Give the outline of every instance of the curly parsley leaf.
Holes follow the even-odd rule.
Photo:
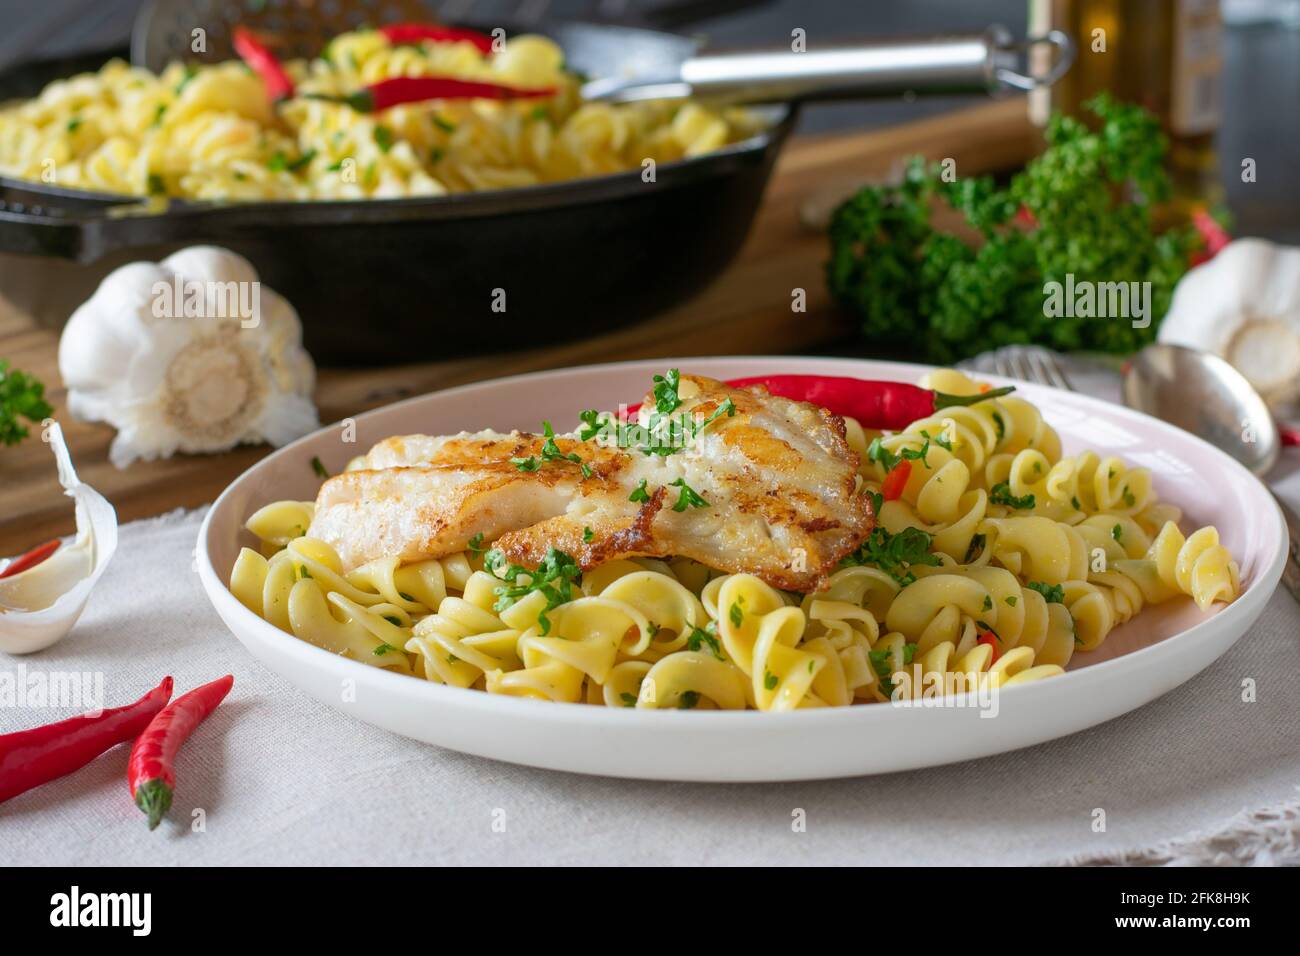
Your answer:
[[[44,399],[44,384],[31,375],[17,370],[11,370],[9,361],[0,359],[0,444],[11,446],[17,444],[29,436],[29,428],[20,422],[20,418],[36,424],[53,415],[53,408]]]
[[[507,609],[531,593],[540,592],[545,595],[547,603],[538,617],[539,631],[544,636],[549,633],[551,624],[545,613],[573,599],[572,585],[581,583],[581,568],[573,557],[551,546],[547,550],[542,562],[536,570],[531,571],[508,561],[500,550],[494,549],[488,552],[485,558],[485,565],[490,572],[504,583],[494,589],[497,599],[494,608],[498,613]]]
[[[1064,603],[1064,593],[1062,585],[1049,585],[1044,582],[1028,582],[1025,586],[1029,589],[1033,590],[1041,594],[1048,603]]]
[[[918,528],[910,527],[894,535],[881,526],[876,526],[866,540],[841,563],[846,566],[871,566],[887,573],[903,587],[917,580],[911,569],[917,566],[941,566],[941,559],[930,551],[932,536]]]

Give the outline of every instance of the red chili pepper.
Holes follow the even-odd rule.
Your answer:
[[[881,490],[883,500],[888,501],[896,500],[901,497],[911,474],[912,468],[911,462],[906,460],[898,462],[886,475]]]
[[[175,786],[174,759],[180,747],[193,731],[223,700],[233,686],[233,676],[227,675],[191,691],[173,702],[155,716],[133,745],[128,764],[128,781],[134,801],[147,816],[150,830],[154,829],[170,806]]]
[[[1029,229],[1036,229],[1039,225],[1037,218],[1031,210],[1027,206],[1023,205],[1019,207],[1013,218],[1015,222]]]
[[[359,112],[376,112],[400,105],[438,99],[492,99],[501,100],[545,98],[556,94],[555,88],[519,88],[488,82],[446,77],[395,77],[375,83],[355,92],[341,96],[318,95],[314,94],[310,98],[344,103]]]
[[[1191,219],[1194,227],[1204,244],[1204,249],[1192,253],[1190,257],[1190,265],[1195,266],[1211,259],[1231,241],[1231,236],[1223,227],[1204,207],[1198,207],[1193,211]]]
[[[235,52],[263,81],[268,96],[274,104],[294,96],[294,84],[274,53],[249,31],[242,27],[235,27],[232,36],[232,41]]]
[[[1293,428],[1289,426],[1279,425],[1279,429],[1282,445],[1289,447],[1296,447],[1300,446],[1300,429]]]
[[[726,384],[737,388],[763,384],[772,395],[819,405],[838,415],[853,417],[865,428],[896,431],[943,408],[969,405],[1005,395],[1015,390],[1014,386],[991,389],[976,395],[961,396],[938,392],[905,383],[866,380],[849,377],[792,374],[749,377],[729,380]],[[636,413],[638,405],[628,406],[628,414]]]
[[[990,664],[996,663],[1000,656],[998,645],[998,639],[995,633],[990,630],[984,629],[978,629],[977,644],[987,644],[991,649],[992,653]]]
[[[133,704],[103,711],[97,716],[83,715],[40,727],[0,736],[0,803],[34,787],[72,773],[115,745],[137,737],[166,704],[172,693],[172,679],[169,675],[155,688]]]
[[[480,32],[467,29],[416,23],[399,23],[381,27],[380,32],[393,44],[416,44],[422,42],[444,43],[467,42],[472,43],[483,55],[493,52],[493,38]]]
[[[15,575],[34,567],[47,559],[57,550],[61,543],[57,538],[32,549],[20,556],[14,559],[0,571],[0,579]]]

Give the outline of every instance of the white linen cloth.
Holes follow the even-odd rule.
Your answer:
[[[49,650],[22,659],[0,655],[0,673],[102,672],[107,707],[127,703],[172,673],[177,695],[228,672],[236,677],[232,694],[186,744],[177,763],[178,789],[168,819],[152,834],[126,792],[126,746],[116,748],[76,773],[0,804],[0,857],[6,864],[131,865],[317,864],[1049,864],[1073,861],[1300,863],[1300,605],[1280,589],[1250,633],[1205,672],[1144,708],[1083,733],[1017,752],[933,769],[847,780],[777,784],[702,785],[603,779],[509,765],[439,749],[384,732],[311,699],[252,659],[210,608],[191,563],[201,512],[178,513],[123,527],[118,551],[74,632]],[[0,704],[0,734],[60,719],[76,711]],[[1277,485],[1300,507],[1300,454]],[[1257,701],[1242,701],[1242,679],[1257,681]]]

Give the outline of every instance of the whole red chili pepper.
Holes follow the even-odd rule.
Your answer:
[[[173,682],[169,675],[159,685],[133,704],[103,711],[98,716],[82,715],[52,724],[0,736],[0,802],[77,770],[111,747],[135,738],[162,709],[171,696]]]
[[[294,96],[294,84],[273,52],[244,27],[235,27],[232,36],[232,41],[235,52],[262,79],[269,97],[274,104]]]
[[[233,676],[227,675],[191,691],[177,699],[155,716],[133,745],[128,764],[128,783],[135,802],[147,816],[150,830],[155,829],[171,804],[175,785],[174,760],[180,747],[193,731],[223,700],[233,686]]]
[[[314,94],[310,98],[344,103],[359,112],[377,112],[396,106],[437,99],[493,99],[500,100],[545,98],[556,94],[555,88],[519,88],[495,83],[447,77],[394,77],[370,85],[360,90],[341,96]]]
[[[493,47],[493,37],[474,30],[437,25],[414,23],[399,23],[381,27],[380,32],[393,44],[414,44],[422,42],[444,43],[469,42],[484,54],[492,53]]]
[[[52,555],[61,544],[60,540],[55,539],[32,549],[20,556],[14,559],[0,571],[0,578],[4,578],[18,574],[40,564]]]
[[[961,396],[934,391],[905,383],[866,380],[849,377],[791,374],[748,377],[729,380],[725,384],[738,388],[754,385],[764,385],[772,395],[822,406],[837,415],[855,418],[864,428],[897,431],[944,408],[971,405],[1016,391],[1014,386],[991,389],[975,395]],[[628,406],[628,414],[634,413],[641,407],[637,404]]]

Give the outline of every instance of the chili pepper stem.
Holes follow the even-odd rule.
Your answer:
[[[961,406],[969,406],[986,400],[1004,396],[1016,390],[1016,386],[1006,386],[971,395],[962,396],[934,391],[934,407],[936,411],[946,407]]]
[[[147,816],[148,827],[151,831],[157,828],[162,818],[170,807],[173,799],[173,790],[161,779],[153,779],[145,782],[138,787],[135,794],[135,803]]]

